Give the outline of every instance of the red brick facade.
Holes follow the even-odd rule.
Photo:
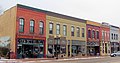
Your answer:
[[[46,50],[45,46],[46,47],[45,43],[46,45],[46,28],[45,30],[46,26],[46,15],[43,13],[30,10],[22,8],[19,8],[18,6],[17,11],[17,18],[16,22],[17,20],[16,25],[16,43],[18,38],[32,39],[44,40],[44,58],[46,54],[45,55],[46,51],[45,48]],[[24,19],[24,32],[22,33],[19,32],[19,19],[22,18]],[[41,20],[44,24],[44,31],[43,35],[40,34],[39,27],[39,23]],[[30,21],[31,19],[34,20],[34,33],[30,33]],[[16,45],[16,50],[17,48],[17,43]]]

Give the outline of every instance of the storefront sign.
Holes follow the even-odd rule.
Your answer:
[[[42,40],[30,39],[24,39],[20,38],[19,40],[18,38],[18,42],[17,40],[18,44],[26,43],[27,44],[32,43],[36,43],[43,44],[44,41]]]
[[[99,42],[87,42],[87,46],[99,46]]]

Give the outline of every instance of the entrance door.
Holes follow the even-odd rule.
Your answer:
[[[23,48],[23,57],[26,58],[32,58],[33,56],[33,45],[25,45],[24,43]]]

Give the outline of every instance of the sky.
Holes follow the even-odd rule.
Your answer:
[[[102,22],[106,22],[112,25],[119,26],[120,28],[120,6],[119,8],[120,4],[120,0],[0,0],[0,13],[2,10],[2,12],[14,6],[18,3],[19,4],[21,4],[37,8],[50,11],[66,15],[79,18],[83,19],[97,22],[101,23]]]

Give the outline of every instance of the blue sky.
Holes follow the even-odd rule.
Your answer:
[[[17,3],[30,6],[33,7],[46,10],[56,12],[58,13],[67,15],[79,18],[93,21],[98,22],[105,22],[109,23],[113,25],[120,26],[120,6],[119,8],[120,4],[120,0],[0,0],[0,10],[4,11],[10,8],[11,7],[16,5]]]

